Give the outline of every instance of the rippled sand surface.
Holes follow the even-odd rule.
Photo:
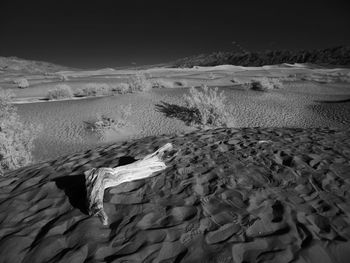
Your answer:
[[[33,262],[38,263],[55,262],[204,262],[232,262],[239,263],[250,262],[347,263],[350,255],[350,129],[341,130],[322,128],[309,129],[291,128],[243,128],[199,131],[179,136],[173,135],[149,137],[127,142],[103,146],[11,172],[0,179],[0,262]],[[175,158],[166,161],[167,168],[150,178],[122,184],[105,190],[104,207],[109,219],[109,224],[104,226],[98,218],[87,214],[85,181],[84,172],[94,167],[115,167],[143,157],[165,144],[171,142],[176,152]]]

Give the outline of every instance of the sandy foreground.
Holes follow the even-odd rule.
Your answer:
[[[166,135],[146,138],[105,146],[16,170],[0,179],[0,262],[228,262],[348,262],[350,249],[350,130],[321,128],[306,129],[290,128],[243,128],[239,129],[219,129],[195,132],[184,135]],[[170,141],[178,153],[175,158],[166,163],[168,168],[151,178],[123,184],[105,191],[104,208],[111,222],[104,227],[97,217],[88,217],[85,204],[86,196],[84,171],[94,167],[114,167],[132,162],[154,151]]]

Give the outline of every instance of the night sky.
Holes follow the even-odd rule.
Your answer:
[[[218,51],[238,50],[233,41],[249,51],[257,51],[269,49],[306,49],[323,48],[341,45],[350,45],[350,1],[324,1],[304,0],[300,1],[274,0],[253,0],[209,1],[171,1],[120,1],[116,0],[110,1],[97,0],[92,2],[69,0],[22,1],[10,0],[0,0],[0,56],[16,56],[22,58],[47,61],[63,65],[82,68],[112,67],[162,63],[187,56]]]

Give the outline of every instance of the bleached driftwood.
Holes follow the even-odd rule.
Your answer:
[[[94,168],[84,172],[86,181],[87,192],[88,210],[90,215],[97,215],[101,220],[104,225],[108,225],[108,217],[103,208],[103,202],[104,192],[106,188],[113,187],[125,182],[129,182],[154,176],[153,173],[166,169],[166,166],[162,159],[164,152],[172,149],[172,143],[168,143],[151,154],[146,156],[142,159],[130,164],[113,168]]]

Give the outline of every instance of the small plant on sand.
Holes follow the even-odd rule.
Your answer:
[[[265,91],[275,89],[279,89],[283,87],[283,86],[282,82],[278,79],[277,78],[273,78],[261,77],[262,78],[257,78],[250,81],[251,82],[242,83],[245,88],[257,91]]]
[[[152,87],[155,88],[173,88],[175,86],[173,81],[161,79],[153,79],[152,81],[151,79]]]
[[[109,130],[113,130],[118,131],[116,130],[121,129],[126,126],[128,118],[129,118],[130,114],[131,116],[132,108],[130,104],[126,106],[122,106],[118,107],[119,117],[120,118],[115,118],[105,115],[97,115],[97,119],[91,122],[86,122],[87,128],[88,129],[94,132],[95,132],[101,136],[104,136],[104,133]]]
[[[201,128],[212,127],[218,127],[227,126],[229,121],[229,110],[225,104],[226,98],[223,91],[218,93],[218,88],[211,89],[204,85],[201,90],[199,90],[193,87],[189,89],[190,95],[184,95],[184,99],[187,107],[195,113],[195,117],[192,123],[193,125],[197,125]]]
[[[152,85],[151,81],[148,80],[145,75],[141,73],[138,73],[136,74],[130,78],[128,83],[130,87],[130,91],[132,92],[143,91],[150,91],[148,90],[152,89]]]
[[[29,83],[27,79],[25,78],[21,78],[19,79],[15,79],[14,82],[17,86],[19,88],[25,88],[29,87]]]
[[[125,94],[130,92],[130,87],[128,83],[117,83],[116,85],[111,88],[112,93],[115,94]]]
[[[27,165],[32,162],[32,156],[31,152],[34,148],[33,141],[38,135],[41,129],[41,127],[36,126],[23,123],[17,113],[17,109],[11,103],[14,94],[5,91],[0,88],[0,176],[5,172],[13,170]]]
[[[65,84],[61,84],[61,85],[56,86],[56,88],[49,90],[47,96],[49,100],[60,99],[68,98],[72,98],[74,95],[72,91],[71,87]]]
[[[86,97],[97,96],[109,95],[111,93],[111,89],[108,84],[104,83],[88,83],[82,88],[77,91],[76,94],[78,96]]]
[[[208,78],[212,80],[216,79],[215,78],[215,75],[211,72],[208,74]]]
[[[183,81],[176,81],[168,79],[152,79],[151,82],[153,88],[170,88],[183,87],[187,84]]]
[[[58,74],[60,81],[69,81],[69,79],[67,75],[63,74]]]
[[[298,81],[298,75],[296,74],[290,74],[284,77],[282,77],[283,81],[290,81],[288,82]]]
[[[268,78],[269,81],[272,85],[274,89],[279,89],[283,88],[283,84],[281,80],[278,78]]]

